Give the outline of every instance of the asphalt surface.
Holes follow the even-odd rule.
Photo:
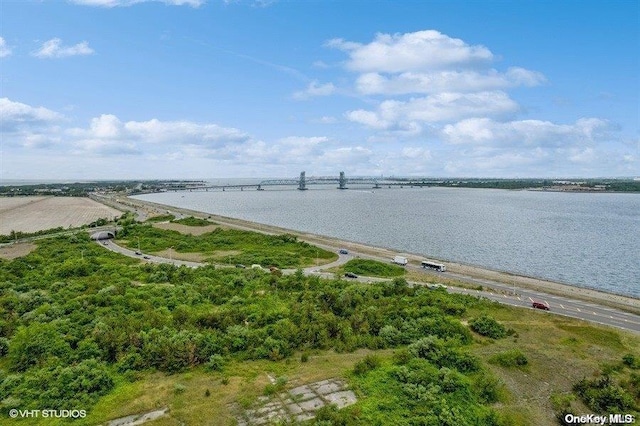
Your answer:
[[[483,290],[471,289],[449,286],[446,290],[452,293],[466,294],[486,298],[504,304],[519,307],[532,309],[532,301],[539,301],[544,302],[550,307],[549,311],[539,310],[540,314],[549,314],[566,316],[621,329],[640,334],[640,316],[634,314],[584,301],[515,287],[485,279],[479,279],[448,272],[438,272],[427,270],[417,266],[407,265],[406,268],[434,276],[439,276],[464,282],[471,285],[482,286]],[[112,240],[97,241],[103,247],[117,253],[139,259],[145,262],[171,264],[176,266],[199,267],[207,264],[185,261],[157,256],[144,253],[136,254],[136,251],[119,246]],[[351,251],[347,254],[338,254],[339,259],[328,264],[309,267],[302,270],[308,275],[315,275],[326,278],[334,278],[335,274],[325,270],[340,266],[354,258],[363,258],[387,262],[391,260]],[[357,278],[344,278],[362,282],[386,281],[386,279],[362,276]],[[319,244],[315,244],[319,247],[332,251],[336,251],[335,247]],[[281,271],[286,274],[294,273],[295,269]],[[423,283],[410,282],[411,285],[427,285]],[[216,267],[230,267],[227,265],[216,265]]]

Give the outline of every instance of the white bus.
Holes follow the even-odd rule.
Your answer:
[[[421,266],[426,269],[426,268],[433,269],[439,272],[443,272],[447,270],[446,269],[445,265],[433,262],[427,261],[421,261]]]

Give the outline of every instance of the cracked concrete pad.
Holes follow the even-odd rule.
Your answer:
[[[331,394],[325,395],[325,398],[329,404],[333,404],[337,406],[338,409],[351,405],[357,402],[357,398],[353,392],[348,390],[344,391],[336,392]]]

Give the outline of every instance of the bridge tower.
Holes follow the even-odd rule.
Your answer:
[[[342,189],[347,189],[346,185],[347,181],[346,177],[345,179],[345,174],[342,170],[340,173],[339,181],[339,185],[338,189],[344,190]]]
[[[298,189],[301,190],[306,190],[306,184],[305,171],[303,171],[300,173],[300,177]]]

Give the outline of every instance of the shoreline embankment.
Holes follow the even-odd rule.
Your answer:
[[[118,202],[112,198],[108,200],[110,206],[120,205],[123,210],[136,210],[147,217],[159,214],[166,214],[168,211],[194,217],[207,218],[223,226],[272,234],[278,234],[287,233],[295,235],[300,239],[309,243],[337,249],[344,248],[370,256],[386,259],[390,259],[399,254],[406,256],[410,261],[419,264],[421,260],[428,259],[440,262],[447,266],[447,271],[460,276],[475,279],[485,280],[522,289],[532,290],[548,294],[573,298],[623,310],[636,314],[640,314],[640,299],[625,295],[621,295],[532,277],[524,276],[502,271],[498,271],[473,265],[429,257],[423,254],[400,252],[387,248],[374,246],[327,236],[314,234],[233,218],[127,197],[126,202],[120,198]]]

